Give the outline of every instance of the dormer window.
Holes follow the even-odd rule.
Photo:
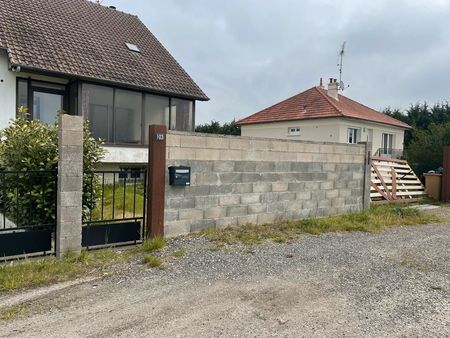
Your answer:
[[[131,51],[138,53],[140,53],[140,50],[137,45],[130,43],[125,43],[128,49]]]

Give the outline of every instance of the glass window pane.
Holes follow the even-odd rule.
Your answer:
[[[33,118],[39,120],[44,123],[51,124],[55,123],[57,116],[57,112],[63,108],[63,96],[58,94],[48,93],[44,92],[34,91],[33,94]]]
[[[141,126],[142,104],[142,93],[130,91],[115,89],[115,96],[114,108],[115,112],[115,143],[132,143],[137,144],[141,143]]]
[[[105,140],[105,142],[112,143],[113,141],[113,89],[108,87],[87,84],[83,84],[82,90],[83,92],[83,115],[88,119],[91,132],[95,138],[101,138]]]
[[[18,86],[17,91],[18,89],[17,96],[17,105],[18,105],[17,109],[21,107],[29,108],[28,107],[28,82],[25,80],[19,80],[18,82]]]
[[[171,114],[171,122],[170,129],[182,131],[193,131],[193,102],[188,100],[176,99],[172,99]]]
[[[144,121],[144,143],[148,145],[148,126],[153,124],[160,125],[165,125],[169,128],[169,98],[167,97],[145,94]]]

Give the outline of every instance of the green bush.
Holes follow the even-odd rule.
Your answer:
[[[46,124],[36,120],[28,119],[23,111],[20,116],[7,127],[0,131],[0,170],[20,171],[24,173],[0,175],[0,203],[8,218],[18,225],[55,224],[55,201],[56,187],[54,178],[48,174],[27,175],[26,172],[31,171],[56,170],[58,163],[58,124]],[[84,170],[92,170],[97,167],[104,152],[101,146],[102,142],[93,138],[89,130],[87,120],[84,124],[84,149],[83,158]],[[91,199],[90,178],[86,176],[83,183],[83,210],[91,210],[94,206],[95,197]],[[91,192],[96,194],[96,188]]]

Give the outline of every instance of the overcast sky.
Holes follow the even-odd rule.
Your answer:
[[[337,63],[339,50],[343,41],[347,42],[344,60],[343,81],[350,86],[343,94],[375,109],[382,109],[388,106],[405,109],[412,103],[423,101],[431,103],[450,98],[450,0],[361,1],[357,0],[181,0],[104,0],[102,5],[114,5],[119,10],[137,15],[185,69],[210,98],[210,101],[197,103],[196,123],[203,123],[214,119],[222,122],[244,117],[318,84],[320,78],[338,77]]]

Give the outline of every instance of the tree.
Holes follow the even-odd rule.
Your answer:
[[[196,132],[205,133],[217,134],[230,135],[237,135],[237,136],[241,135],[241,126],[237,125],[235,120],[232,121],[228,123],[224,123],[222,126],[218,121],[213,120],[208,124],[209,123],[202,124],[197,126],[195,130]]]
[[[1,174],[0,191],[0,205],[10,207],[6,208],[9,213],[8,217],[18,225],[43,224],[53,224],[55,220],[55,198],[56,190],[54,176],[41,174],[38,172],[56,170],[58,163],[58,123],[48,124],[27,118],[25,111],[20,111],[21,115],[6,128],[0,131],[0,170],[20,171],[20,174],[12,175]],[[94,139],[90,133],[86,120],[84,126],[83,159],[84,170],[94,170],[99,164],[105,150],[101,147],[102,141]],[[95,198],[90,197],[91,190],[86,188],[90,185],[86,182],[89,178],[85,177],[83,184],[83,211],[94,207],[93,202]],[[31,177],[29,171],[36,171],[36,177]]]
[[[443,147],[450,145],[450,123],[442,124],[431,123],[427,129],[415,129],[413,132],[413,137],[411,142],[407,148],[407,157],[410,164],[414,171],[419,175],[442,166],[443,160]]]

